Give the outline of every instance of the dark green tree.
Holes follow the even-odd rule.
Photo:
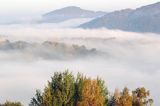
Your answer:
[[[115,89],[113,97],[112,94],[109,100],[108,105],[109,106],[119,106],[120,104],[119,100],[120,96],[120,94],[119,89]]]
[[[97,80],[98,86],[99,86],[101,91],[100,91],[102,96],[106,99],[105,100],[104,105],[106,106],[108,103],[108,95],[109,93],[107,87],[105,85],[105,81],[101,80],[103,79],[97,78]]]
[[[30,103],[29,106],[44,106],[43,98],[40,90],[36,90],[36,92],[35,97],[32,98]]]
[[[54,75],[51,79],[51,81],[49,81],[47,86],[45,88],[43,93],[42,94],[38,92],[36,93],[36,97],[32,98],[30,105],[31,106],[73,106],[75,101],[75,97],[74,99],[75,93],[75,80],[73,75],[67,71],[63,72],[65,73],[57,73],[59,72],[54,73]]]

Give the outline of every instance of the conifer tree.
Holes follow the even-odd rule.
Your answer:
[[[43,94],[42,92],[42,96],[39,92],[36,93],[36,97],[31,100],[30,106],[73,106],[75,101],[74,94],[75,96],[75,83],[74,76],[70,73],[67,71],[63,72],[65,73],[55,73],[53,77],[52,76],[51,81],[49,81],[47,86],[45,88]]]

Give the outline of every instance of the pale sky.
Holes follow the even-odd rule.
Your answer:
[[[0,0],[0,16],[5,15],[22,14],[20,15],[33,14],[41,14],[54,10],[58,8],[60,8],[68,6],[78,6],[85,9],[94,10],[110,11],[122,9],[127,8],[136,8],[145,5],[155,3],[159,1],[160,1],[160,0]]]

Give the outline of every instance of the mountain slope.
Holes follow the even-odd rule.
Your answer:
[[[104,27],[110,29],[118,29],[127,31],[140,32],[147,32],[160,33],[160,2],[157,3],[141,7],[134,10],[128,9],[123,10],[119,11],[112,12],[105,15],[99,18],[93,20],[84,24],[80,25],[80,27],[85,28],[100,28]]]
[[[43,22],[53,23],[57,23],[72,19],[79,18],[93,18],[105,15],[107,13],[100,11],[96,11],[98,12],[93,11],[85,10],[78,7],[72,6],[68,7],[67,7],[53,11],[52,11],[48,13],[43,15]]]

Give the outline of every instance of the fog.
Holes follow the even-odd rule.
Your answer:
[[[38,56],[40,57],[35,59],[36,55],[31,56],[27,58],[25,52],[19,51],[14,51],[2,50],[0,49],[0,89],[0,102],[4,102],[6,100],[14,100],[21,101],[27,105],[34,94],[36,89],[43,89],[54,72],[59,71],[63,71],[67,69],[71,70],[76,76],[77,71],[83,73],[86,75],[94,78],[98,76],[105,80],[108,87],[111,92],[113,92],[115,88],[121,89],[126,86],[132,90],[138,87],[144,86],[151,91],[151,95],[154,99],[156,106],[160,105],[159,99],[160,93],[159,91],[160,87],[159,83],[160,71],[160,35],[149,33],[139,33],[125,32],[118,30],[96,29],[92,30],[86,29],[64,28],[56,28],[51,24],[44,24],[38,25],[34,24],[30,25],[12,25],[0,26],[0,42],[7,40],[11,42],[24,41],[31,44],[36,43],[40,44],[47,41],[62,43],[66,45],[78,45],[78,47],[85,46],[86,50],[92,50],[94,47],[97,53],[93,55],[90,54],[86,57],[86,53],[81,52],[83,55],[79,58],[75,57],[64,59],[60,59],[50,58],[52,59],[44,58],[39,58],[43,55]],[[44,49],[38,51],[38,53],[45,51],[45,47]],[[33,49],[28,48],[27,50],[31,51],[35,50]],[[34,52],[30,52],[30,56],[33,53]],[[66,52],[69,54],[71,52]],[[63,55],[66,56],[66,53]]]

